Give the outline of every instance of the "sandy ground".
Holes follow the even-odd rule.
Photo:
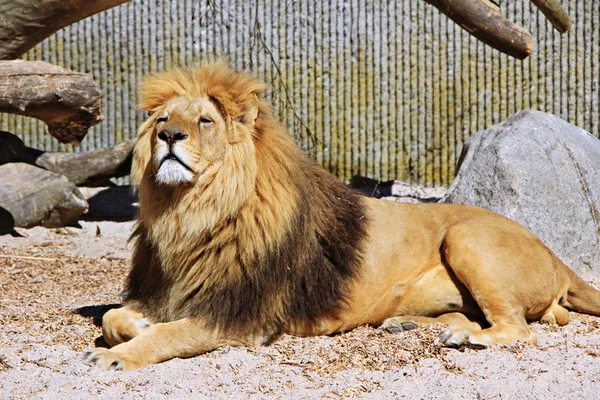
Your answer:
[[[131,372],[104,372],[81,363],[81,353],[100,341],[99,317],[110,305],[118,303],[131,249],[126,242],[132,228],[133,202],[117,189],[118,203],[106,193],[99,193],[92,200],[92,209],[79,228],[17,230],[23,237],[0,236],[0,399],[106,398],[110,399],[199,398],[371,398],[518,399],[593,399],[600,393],[600,318],[570,313],[573,321],[565,327],[549,327],[532,323],[532,327],[539,337],[539,346],[522,345],[500,346],[480,351],[439,348],[436,339],[442,325],[392,335],[366,326],[335,337],[298,338],[285,336],[269,346],[254,349],[240,348],[225,348],[191,359],[177,359]]]

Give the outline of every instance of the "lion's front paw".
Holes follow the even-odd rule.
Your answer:
[[[136,368],[132,366],[120,357],[112,352],[108,349],[102,348],[96,348],[85,352],[83,356],[83,360],[86,365],[99,367],[104,370],[122,370],[132,369]]]

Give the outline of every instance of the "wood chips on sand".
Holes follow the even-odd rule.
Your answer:
[[[101,333],[99,327],[95,326],[89,318],[85,318],[75,312],[79,307],[98,305],[114,304],[120,301],[118,295],[128,267],[128,261],[121,259],[90,259],[64,255],[59,244],[48,242],[38,246],[32,246],[22,249],[0,248],[0,345],[9,347],[17,344],[26,346],[34,343],[43,344],[63,344],[75,350],[80,351],[93,346],[94,341]]]

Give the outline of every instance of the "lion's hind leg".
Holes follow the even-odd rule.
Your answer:
[[[141,333],[144,329],[148,328],[151,324],[142,314],[126,306],[112,309],[105,313],[102,319],[102,331],[105,342],[112,347],[130,340]]]
[[[541,318],[546,322],[555,322],[562,324],[568,322],[568,314],[564,308],[557,303],[564,284],[561,272],[553,268],[554,262],[553,256],[533,234],[513,222],[497,218],[477,218],[451,227],[446,234],[442,250],[445,261],[459,280],[469,291],[490,325],[488,329],[476,330],[451,327],[440,336],[442,344],[454,347],[462,345],[477,348],[481,348],[496,344],[505,344],[519,341],[532,344],[537,343],[537,337],[529,328],[527,320]]]

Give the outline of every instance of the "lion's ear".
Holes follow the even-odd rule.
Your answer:
[[[255,94],[252,94],[253,102],[246,106],[244,110],[241,114],[234,118],[226,116],[227,123],[230,128],[228,137],[229,143],[233,144],[252,134],[259,114],[258,100]]]
[[[255,124],[258,117],[259,111],[257,102],[254,102],[244,113],[241,117],[238,118],[238,122],[246,126],[246,128],[251,132],[254,128]]]
[[[241,115],[237,118],[237,122],[242,124],[251,132],[253,131],[255,124],[259,114],[258,98],[255,92],[251,92],[247,98],[243,107],[243,111]]]

